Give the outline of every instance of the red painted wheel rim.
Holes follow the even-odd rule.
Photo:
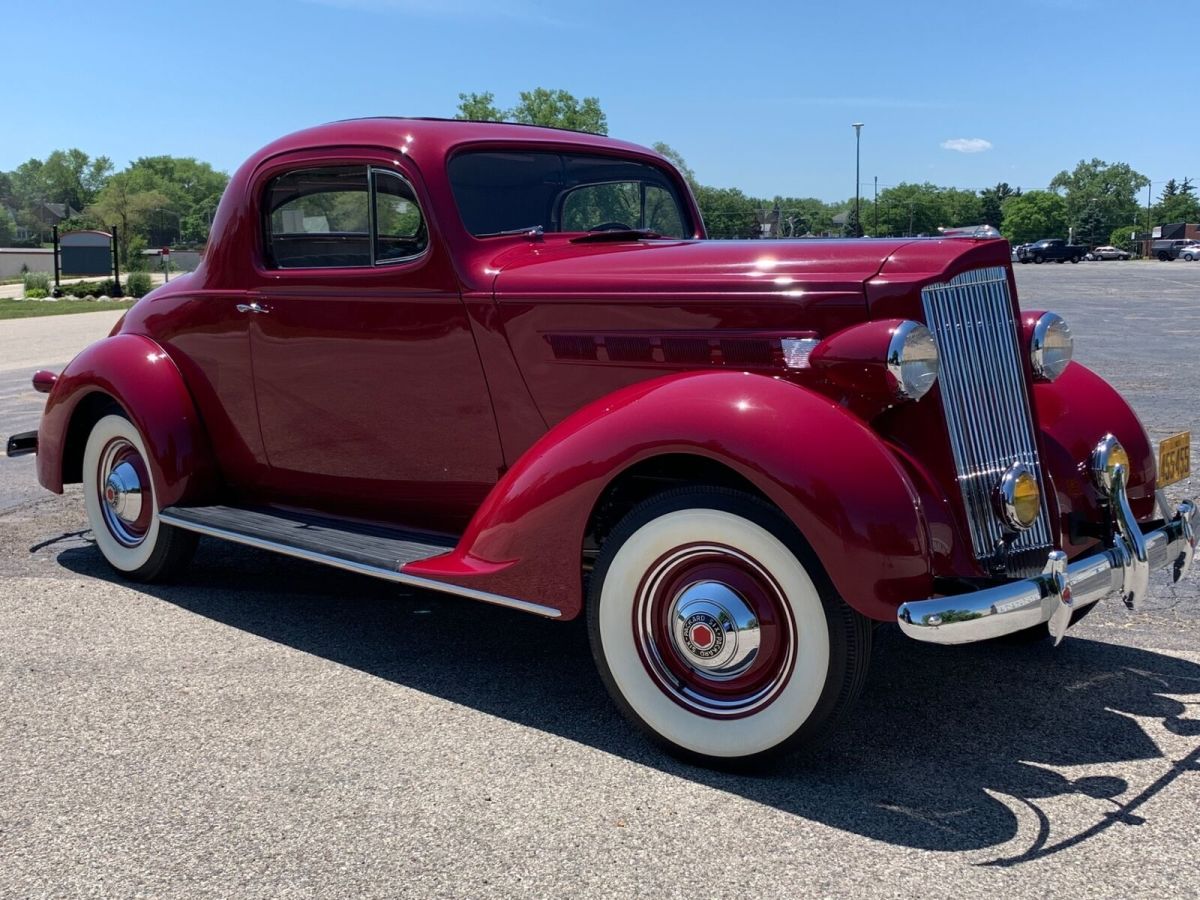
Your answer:
[[[639,585],[633,612],[634,637],[644,667],[661,690],[677,703],[698,714],[718,718],[735,718],[758,712],[775,700],[789,681],[795,665],[796,629],[791,609],[780,586],[761,565],[735,548],[707,543],[677,548],[652,565]]]

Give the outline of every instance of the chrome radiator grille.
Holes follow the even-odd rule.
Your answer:
[[[1026,577],[1041,571],[1052,543],[1045,493],[1005,268],[995,267],[965,272],[948,282],[931,285],[921,291],[926,321],[938,344],[940,363],[939,385],[958,478],[966,511],[975,556],[991,571],[1002,569],[1009,576]],[[1016,462],[1027,464],[1044,490],[1041,511],[1033,527],[1020,533],[1006,551],[1003,546],[1006,531],[995,511],[993,493],[1005,471]]]

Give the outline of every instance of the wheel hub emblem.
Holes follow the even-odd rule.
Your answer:
[[[726,640],[725,633],[717,619],[706,612],[697,612],[686,619],[683,630],[686,647],[692,654],[702,659],[711,659],[720,654],[724,648]]]

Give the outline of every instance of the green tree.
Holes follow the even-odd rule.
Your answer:
[[[568,129],[598,134],[607,134],[607,119],[596,97],[577,98],[565,90],[538,87],[530,91],[520,91],[518,103],[509,110],[497,108],[493,93],[460,93],[456,118],[479,121],[508,121],[525,124]]]
[[[93,201],[114,169],[109,157],[101,156],[93,160],[84,152],[76,148],[66,150],[56,150],[49,155],[42,165],[41,175],[51,202],[67,204],[75,209],[80,210]]]
[[[512,120],[519,123],[563,128],[603,135],[607,133],[607,119],[596,97],[585,97],[581,101],[565,90],[551,90],[539,87],[531,91],[522,91],[519,96],[519,102],[511,112]]]
[[[687,164],[683,156],[676,150],[664,142],[653,143],[652,148],[676,167],[694,191],[698,185],[694,172]]]
[[[1138,225],[1127,225],[1118,227],[1111,232],[1108,240],[1110,245],[1127,251],[1133,252],[1137,249],[1131,236],[1141,230]]]
[[[147,189],[135,175],[127,170],[111,177],[87,211],[88,215],[99,224],[118,225],[118,247],[122,262],[128,265],[131,239],[148,225],[155,210],[164,207],[169,201],[166,195],[154,189]]]
[[[1004,201],[1001,233],[1013,244],[1027,243],[1044,238],[1063,236],[1067,230],[1067,204],[1064,198],[1055,192],[1035,190],[1012,196]]]
[[[1108,163],[1097,158],[1087,161],[1081,160],[1071,172],[1063,170],[1050,181],[1049,189],[1060,194],[1065,199],[1067,226],[1075,229],[1077,236],[1085,237],[1091,234],[1106,235],[1123,223],[1136,220],[1139,209],[1137,198],[1138,191],[1148,185],[1148,179],[1125,163]]]
[[[760,205],[737,188],[716,188],[701,185],[697,187],[695,194],[709,238],[750,238],[759,236],[758,212]]]
[[[481,121],[503,121],[506,117],[506,113],[494,104],[494,95],[490,92],[484,93],[460,93],[458,108],[455,118],[460,120]]]
[[[863,237],[864,231],[860,219],[860,210],[861,202],[858,206],[853,203],[849,207],[849,212],[844,229],[844,237]]]
[[[832,233],[833,229],[832,219],[838,210],[835,206],[815,198],[803,198],[776,196],[771,204],[780,211],[780,237],[801,237],[807,235],[820,235]],[[869,222],[872,214],[867,204],[863,203],[863,216]]]
[[[1195,187],[1188,177],[1178,184],[1173,178],[1167,182],[1153,211],[1154,221],[1159,224],[1186,222],[1195,223],[1200,221],[1200,201],[1196,196]]]
[[[903,183],[881,191],[878,200],[879,234],[893,236],[925,234],[936,234],[938,228],[979,223],[979,198],[972,192],[942,188],[930,183]],[[871,210],[872,226],[875,211]]]
[[[212,216],[229,180],[227,173],[216,170],[209,164],[190,157],[177,157],[163,155],[136,159],[125,172],[130,180],[130,188],[136,192],[154,192],[162,195],[165,201],[158,205],[155,217],[147,219],[144,225],[147,229],[145,236],[149,237],[148,225],[152,222],[158,224],[160,233],[177,222],[181,240],[198,242],[206,240]]]
[[[1022,194],[1019,188],[1013,189],[1007,182],[1001,182],[994,186],[980,191],[980,224],[986,224],[997,228],[1001,226],[1003,218],[1003,203],[1010,197]]]

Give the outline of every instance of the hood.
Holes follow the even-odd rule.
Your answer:
[[[521,244],[508,249],[490,260],[497,299],[553,296],[598,298],[608,295],[668,296],[674,299],[710,297],[715,294],[792,297],[808,294],[853,293],[862,296],[864,283],[878,274],[886,261],[913,239],[804,240],[697,240],[677,241],[649,240],[620,243],[571,243],[566,239],[548,235],[546,242]]]

